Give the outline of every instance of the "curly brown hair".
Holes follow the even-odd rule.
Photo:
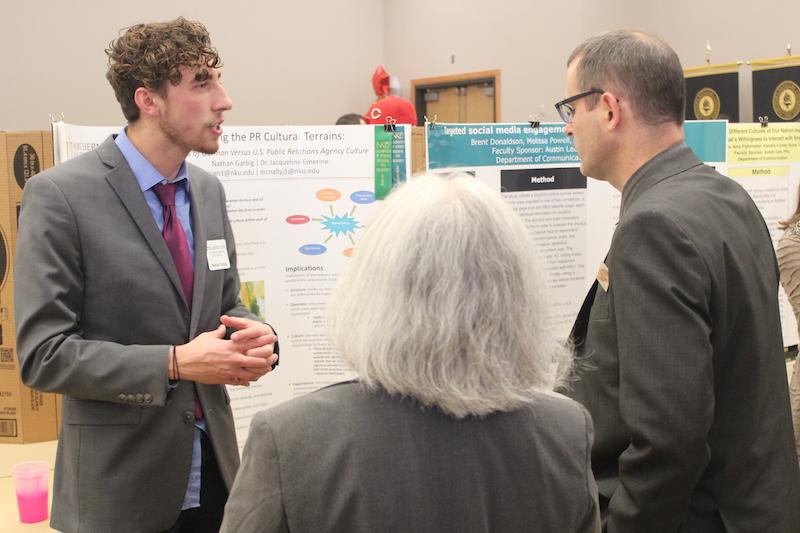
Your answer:
[[[108,69],[106,77],[110,83],[121,106],[125,118],[131,123],[137,121],[140,115],[138,107],[134,101],[134,94],[137,88],[142,87],[163,93],[167,80],[173,85],[178,85],[181,80],[180,68],[204,66],[208,68],[217,68],[223,65],[216,49],[211,45],[208,31],[202,23],[180,17],[172,21],[143,24],[138,24],[122,30],[124,32],[117,40],[112,40],[105,52],[108,57]]]

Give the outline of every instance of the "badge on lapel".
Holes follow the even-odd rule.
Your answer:
[[[230,264],[225,239],[217,239],[213,240],[208,240],[206,249],[207,253],[208,266],[211,271],[226,269],[230,268]]]
[[[605,292],[608,292],[609,286],[609,270],[606,264],[603,262],[600,266],[597,275],[597,280],[598,282]]]

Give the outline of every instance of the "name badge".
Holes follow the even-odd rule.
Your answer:
[[[597,280],[605,292],[608,292],[610,282],[609,277],[609,271],[607,266],[605,263],[601,263],[597,276]]]
[[[226,269],[230,269],[230,264],[225,239],[207,240],[207,259],[210,272],[211,271]]]

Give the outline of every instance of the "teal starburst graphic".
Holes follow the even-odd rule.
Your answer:
[[[323,241],[326,243],[333,237],[347,236],[352,244],[354,244],[353,236],[356,230],[361,227],[360,222],[352,216],[355,211],[355,205],[349,213],[341,215],[336,214],[331,206],[331,216],[322,215],[322,219],[313,219],[321,222],[323,229],[331,234]]]

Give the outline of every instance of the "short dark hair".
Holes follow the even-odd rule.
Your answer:
[[[336,121],[335,125],[351,125],[366,124],[365,116],[355,113],[349,113],[339,117]]]
[[[198,67],[217,68],[222,66],[222,62],[215,48],[211,46],[209,33],[202,23],[180,17],[172,21],[133,25],[125,30],[119,38],[112,40],[105,52],[108,57],[108,68],[106,77],[110,83],[121,106],[125,118],[131,123],[139,119],[139,110],[134,101],[134,92],[140,87],[158,91],[164,91],[166,81],[177,86],[181,80],[180,67]]]
[[[647,124],[655,125],[667,122],[683,123],[685,110],[685,84],[683,70],[676,52],[658,37],[641,31],[617,30],[600,34],[587,39],[573,51],[567,62],[568,67],[573,61],[579,60],[576,70],[576,78],[581,90],[596,88],[607,90],[612,86],[623,93],[631,102],[634,109]],[[594,106],[598,100],[598,96],[587,99],[587,105]]]

